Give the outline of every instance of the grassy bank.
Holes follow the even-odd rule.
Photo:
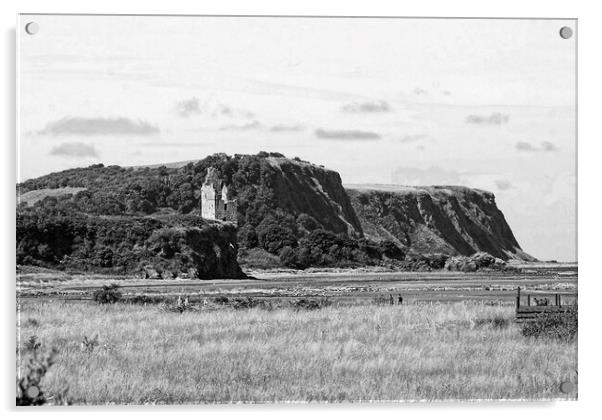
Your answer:
[[[576,394],[564,395],[558,387],[562,381],[576,382],[576,344],[525,338],[511,321],[514,308],[468,303],[433,305],[330,307],[314,311],[276,310],[222,310],[206,312],[165,313],[155,306],[105,305],[32,300],[23,303],[21,309],[20,347],[34,334],[45,347],[58,349],[58,357],[41,384],[48,394],[58,393],[68,385],[68,395],[74,403],[99,404],[110,403],[179,403],[245,401],[306,401],[474,399],[575,398]],[[91,351],[81,348],[82,338],[96,335],[99,343]]]

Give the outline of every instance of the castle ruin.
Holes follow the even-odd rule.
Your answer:
[[[208,168],[206,177],[201,189],[201,216],[206,219],[237,222],[237,208],[236,199],[230,199],[228,188],[221,180],[218,172],[214,167]]]

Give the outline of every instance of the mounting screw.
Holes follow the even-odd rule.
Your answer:
[[[574,388],[574,384],[571,382],[567,381],[560,383],[560,391],[566,394],[573,392]]]
[[[573,29],[567,26],[565,26],[560,29],[559,33],[562,39],[568,39],[572,37],[573,33]]]
[[[35,35],[39,30],[39,25],[35,22],[28,22],[25,27],[25,31],[30,35]]]

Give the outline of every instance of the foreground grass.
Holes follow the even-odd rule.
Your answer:
[[[20,346],[33,334],[46,346],[58,348],[58,360],[41,383],[49,395],[69,387],[68,394],[74,403],[89,404],[122,403],[175,403],[253,401],[315,401],[575,398],[560,392],[559,386],[562,381],[576,382],[576,344],[525,338],[513,323],[501,327],[477,321],[497,317],[512,319],[513,307],[494,307],[473,303],[462,303],[439,305],[329,307],[315,311],[274,310],[224,310],[212,312],[165,313],[152,306],[114,305],[29,301],[21,306]],[[90,337],[99,333],[99,346],[90,352],[82,351],[80,344],[84,336]]]

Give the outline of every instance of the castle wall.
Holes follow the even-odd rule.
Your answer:
[[[224,214],[224,220],[226,220],[232,222],[237,222],[238,217],[237,214],[237,204],[235,200],[228,202]]]
[[[222,199],[218,199],[216,206],[216,212],[215,212],[217,220],[222,220],[226,221],[237,222],[237,205],[236,200],[223,201]]]
[[[228,200],[228,187],[222,184],[220,180],[216,178],[216,171],[209,168],[207,176],[204,184],[201,188],[201,217],[213,220],[222,220],[226,221],[237,222],[237,205],[236,200]]]
[[[203,218],[215,220],[217,219],[217,205],[216,201],[215,192],[212,186],[207,186],[203,185],[201,189],[201,215]]]

